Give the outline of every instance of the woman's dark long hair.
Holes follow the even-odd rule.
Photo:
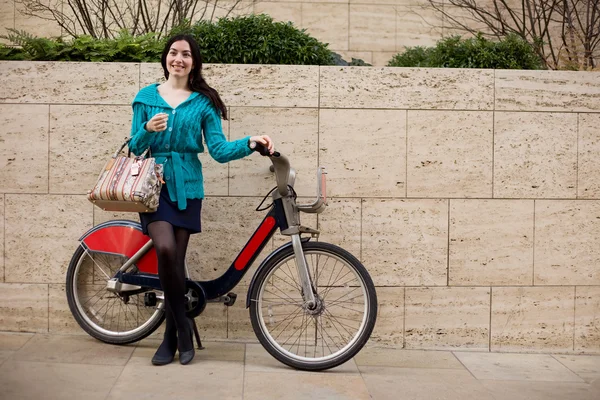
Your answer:
[[[186,34],[179,34],[169,39],[164,48],[161,58],[161,64],[163,68],[165,78],[169,79],[169,74],[166,63],[167,56],[171,47],[174,42],[185,40],[190,46],[193,63],[194,66],[189,75],[189,88],[193,91],[201,93],[208,97],[214,106],[220,113],[223,119],[227,120],[227,110],[225,105],[217,91],[208,85],[202,75],[202,63],[199,46],[193,36]]]

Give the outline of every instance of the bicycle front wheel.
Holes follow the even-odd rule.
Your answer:
[[[112,278],[126,261],[126,257],[116,254],[87,251],[81,244],[74,254],[68,267],[66,283],[66,291],[69,307],[75,319],[84,330],[93,337],[104,342],[114,344],[126,344],[138,341],[148,336],[158,328],[164,319],[163,302],[159,302],[156,306],[146,306],[144,300],[144,290],[129,293],[117,293],[107,290],[107,281]]]
[[[311,278],[317,304],[310,307],[304,302],[301,284],[292,246],[275,256],[259,273],[251,294],[250,315],[253,328],[257,337],[265,349],[280,362],[298,369],[309,370],[322,370],[335,367],[349,360],[362,348],[369,338],[375,325],[377,310],[376,292],[372,280],[363,265],[347,251],[331,244],[319,242],[304,242],[303,248]]]

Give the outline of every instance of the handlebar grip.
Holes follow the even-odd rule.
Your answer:
[[[260,143],[253,141],[252,140],[249,144],[250,149],[259,153],[263,156],[270,156],[279,157],[280,153],[279,152],[275,152],[271,155],[270,153],[267,147],[266,147]]]

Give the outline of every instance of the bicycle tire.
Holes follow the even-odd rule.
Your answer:
[[[319,298],[320,306],[319,315],[314,314],[317,310],[309,310],[299,305],[302,300],[301,285],[292,278],[285,288],[296,287],[274,301],[267,298],[273,294],[276,299],[279,292],[267,290],[269,278],[273,282],[293,277],[295,266],[294,252],[292,246],[282,251],[269,261],[258,273],[255,283],[251,289],[250,316],[254,331],[260,343],[272,356],[281,362],[296,369],[314,371],[330,369],[347,362],[359,352],[369,339],[375,325],[377,313],[377,299],[375,287],[366,269],[357,259],[344,249],[328,243],[318,242],[306,242],[302,245],[311,273],[312,285]],[[301,316],[302,320],[298,336],[289,349],[285,349],[284,337],[278,340],[282,333],[275,337],[278,327],[287,322],[288,326]],[[356,280],[354,285],[331,282],[331,277],[326,285],[322,285],[321,274],[325,280],[331,268],[331,276],[336,275],[337,262],[348,269]],[[358,324],[356,333],[348,332],[348,337],[338,329],[348,329],[350,323],[342,320],[356,321],[347,317],[329,317],[334,307],[345,308],[344,312],[348,314],[352,312],[360,313],[362,308],[364,315],[357,320]],[[335,342],[335,338],[325,332],[327,321],[323,324],[323,318],[330,318],[329,324],[335,328],[340,336],[338,350],[326,355],[325,345],[331,350],[326,336]],[[364,297],[364,306],[358,304],[358,310],[354,310],[355,303],[340,299],[348,295],[357,296],[347,300]],[[327,261],[319,267],[320,257],[333,258],[336,262],[333,267],[327,267]],[[308,336],[309,326],[311,331],[314,323],[314,341],[306,337],[302,340],[302,335]],[[321,329],[321,340],[322,355],[317,356],[319,349],[319,329]],[[278,276],[277,270],[283,271],[286,264],[289,270]],[[265,306],[269,322],[264,322]],[[285,309],[290,310],[288,315],[284,317],[285,312],[277,313]],[[351,303],[353,306],[341,306],[340,303]],[[297,331],[285,341],[295,338]],[[273,306],[278,306],[278,311],[273,313]],[[293,351],[298,341],[298,351]],[[308,358],[308,350],[314,354]],[[300,354],[304,345],[304,354]],[[339,297],[332,300],[333,296]]]
[[[149,318],[143,321],[144,317],[139,319],[141,323],[136,326],[137,322],[132,322],[130,326],[124,325],[125,330],[119,330],[119,321],[115,328],[101,326],[102,321],[106,320],[112,298],[114,306],[120,305],[119,312],[124,311],[126,324],[127,320],[127,312],[128,308],[123,297],[106,290],[107,277],[101,275],[98,271],[98,277],[95,276],[96,268],[92,268],[91,277],[86,277],[83,264],[86,258],[91,259],[92,263],[98,265],[92,256],[100,253],[87,252],[81,244],[74,253],[70,261],[66,277],[66,292],[69,308],[74,318],[81,328],[91,336],[105,343],[122,345],[136,342],[150,335],[160,326],[164,319],[164,313],[161,306],[155,307],[150,314],[150,308],[147,314]],[[99,296],[94,305],[102,300],[109,299],[101,307],[95,310],[90,306],[88,311],[85,306],[93,297],[84,300],[83,295],[86,286],[92,290],[99,289],[94,296]],[[143,303],[143,295],[136,298],[137,315],[141,315],[139,305]],[[124,256],[112,254],[102,254],[98,256],[119,258]],[[109,319],[114,320],[114,308]],[[106,306],[103,318],[99,315]],[[123,263],[114,263],[118,267]],[[119,315],[116,320],[121,321]],[[80,285],[82,278],[84,284]],[[135,316],[134,311],[129,311]],[[113,275],[102,272],[106,275]]]

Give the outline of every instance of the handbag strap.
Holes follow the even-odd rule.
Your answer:
[[[130,137],[126,138],[125,137],[125,141],[119,149],[114,153],[113,158],[116,158],[123,150],[129,143],[131,139]],[[149,147],[138,157],[142,159],[146,158],[147,153],[149,157],[152,157],[150,147]],[[132,149],[128,148],[128,157],[131,157],[131,150]]]

